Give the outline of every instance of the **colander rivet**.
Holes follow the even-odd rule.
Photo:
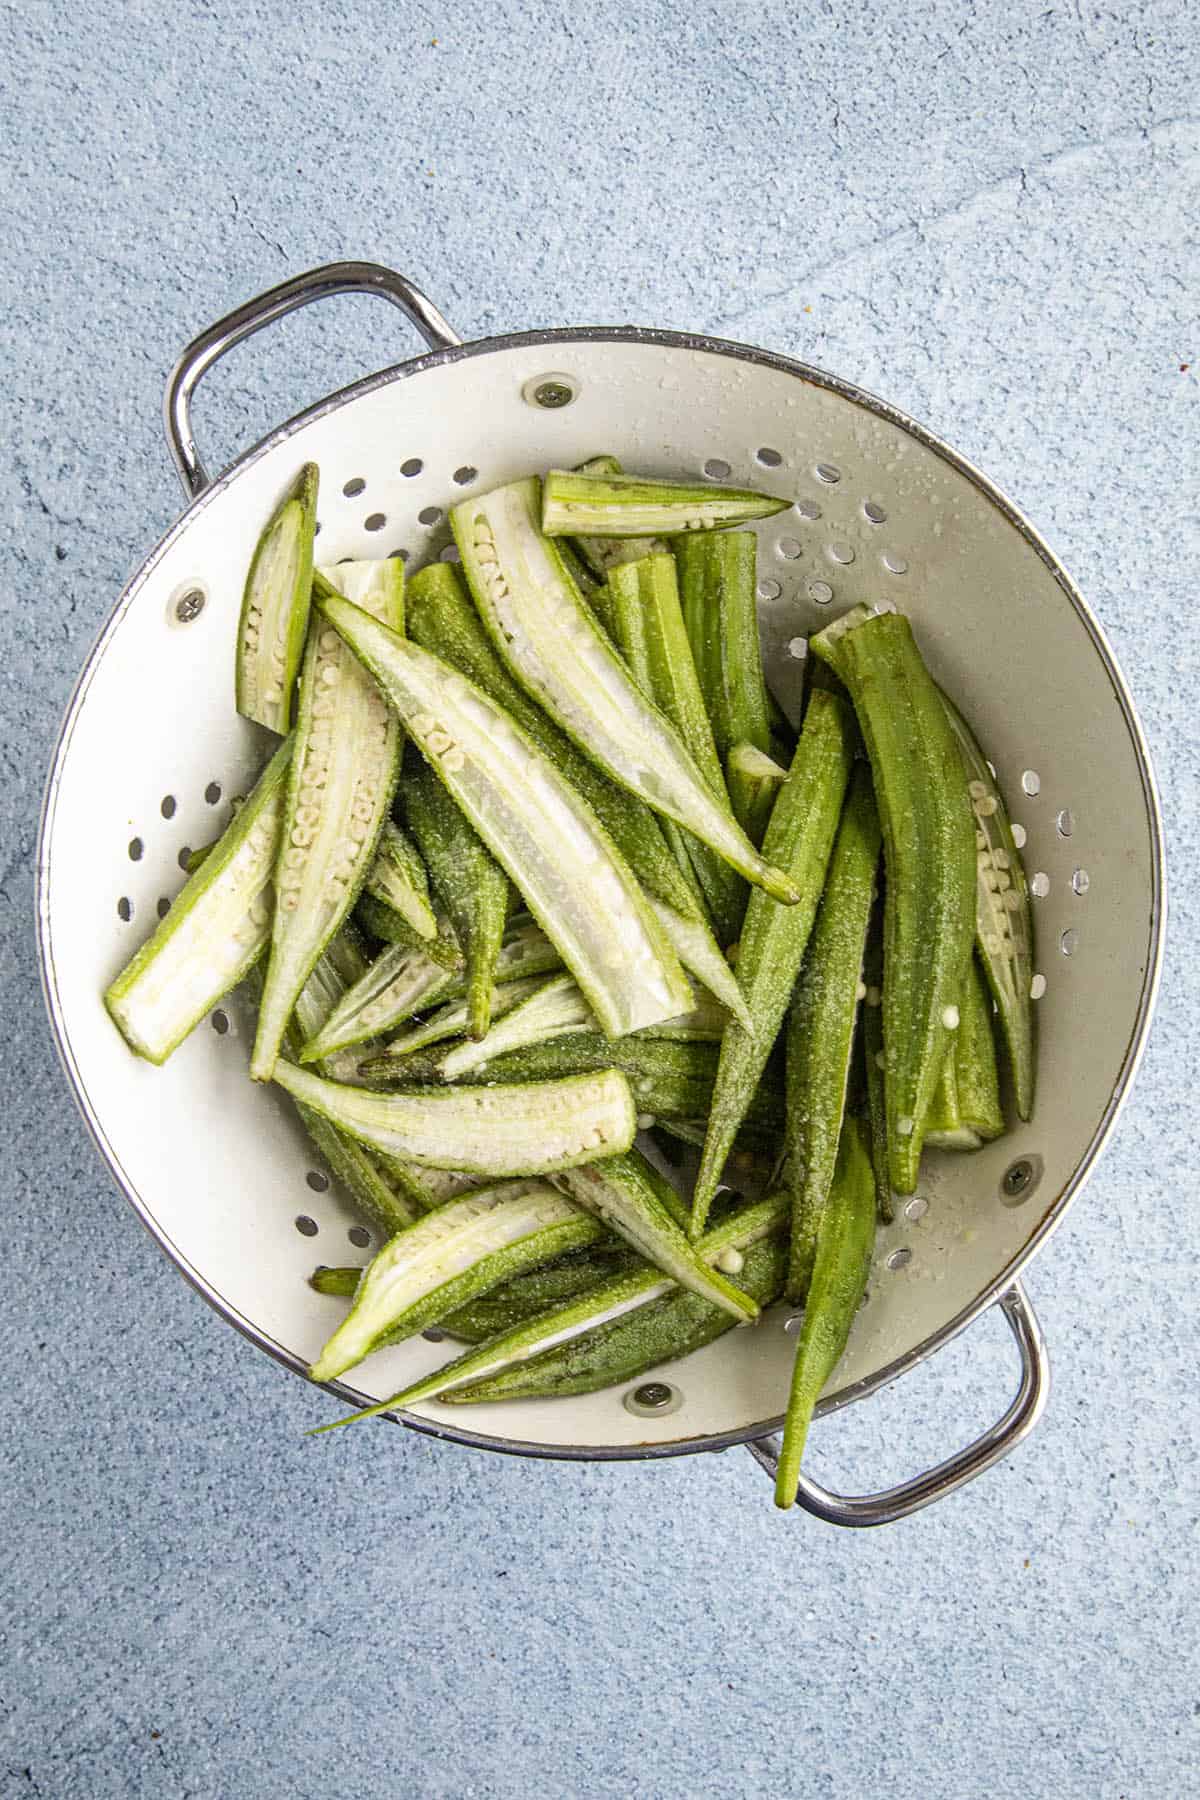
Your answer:
[[[648,1409],[658,1409],[668,1404],[671,1398],[672,1391],[669,1385],[659,1382],[645,1383],[635,1391],[633,1398],[639,1405]]]
[[[1033,1165],[1027,1160],[1022,1158],[1009,1167],[1002,1180],[1003,1193],[1011,1197],[1019,1196],[1028,1187],[1033,1175]]]
[[[204,592],[199,589],[190,589],[176,601],[175,612],[178,621],[185,624],[194,621],[204,609],[206,598]]]
[[[546,381],[537,386],[534,391],[535,402],[540,406],[547,409],[558,409],[570,404],[574,396],[571,387],[556,381]]]

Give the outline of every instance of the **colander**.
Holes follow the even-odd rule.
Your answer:
[[[1098,625],[1061,565],[1013,505],[959,455],[898,410],[818,368],[770,352],[692,334],[632,328],[558,329],[464,343],[413,284],[379,265],[343,262],[289,280],[210,327],[186,349],[167,385],[165,429],[190,505],[122,593],[79,678],[54,752],[38,847],[38,927],[46,1000],[67,1077],[112,1175],[165,1251],[202,1294],[259,1347],[301,1372],[333,1327],[338,1305],[306,1284],[315,1262],[366,1261],[371,1240],[315,1157],[286,1098],[246,1080],[248,1018],[230,1000],[158,1070],[129,1055],[101,1005],[101,993],[178,889],[185,849],[207,842],[265,757],[265,737],[232,711],[232,648],[244,572],[260,527],[302,460],[321,465],[319,562],[398,553],[414,563],[452,553],[445,513],[463,494],[606,450],[646,472],[763,484],[795,504],[758,527],[761,630],[773,686],[785,694],[806,634],[855,602],[893,601],[910,615],[935,676],[969,711],[1022,827],[1035,910],[1041,1094],[1033,1120],[973,1155],[929,1155],[919,1191],[880,1232],[867,1298],[822,1413],[874,1392],[935,1351],[992,1305],[999,1304],[1019,1346],[1021,1376],[1013,1404],[984,1436],[915,1479],[871,1496],[839,1496],[805,1476],[798,1498],[815,1515],[848,1525],[885,1523],[943,1496],[1008,1453],[1036,1423],[1048,1392],[1045,1341],[1018,1278],[1078,1193],[1113,1125],[1145,1041],[1159,968],[1164,909],[1161,829],[1151,768],[1131,699]],[[533,1456],[612,1460],[714,1450],[741,1442],[771,1471],[793,1354],[795,1317],[779,1307],[755,1330],[737,1331],[635,1386],[582,1397],[455,1409],[430,1403],[402,1417],[411,1428],[481,1448]],[[210,482],[196,449],[189,408],[198,379],[231,346],[296,308],[348,291],[376,293],[401,308],[429,352],[357,383],[290,420]],[[421,1338],[372,1357],[336,1394],[358,1406],[396,1392],[446,1355]]]

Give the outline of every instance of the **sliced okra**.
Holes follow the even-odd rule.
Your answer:
[[[761,846],[775,801],[787,774],[787,769],[749,742],[739,742],[730,750],[726,764],[727,788],[735,815],[752,841]]]
[[[785,509],[790,502],[750,489],[730,488],[637,475],[551,469],[541,486],[541,529],[547,537],[639,538],[711,530],[764,518]]]
[[[319,471],[314,463],[305,464],[258,539],[246,580],[238,629],[235,674],[235,702],[239,713],[283,735],[290,729],[293,691],[306,640],[313,575],[313,551]]]

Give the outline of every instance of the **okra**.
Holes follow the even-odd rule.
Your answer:
[[[374,1147],[370,1153],[385,1175],[421,1213],[432,1211],[451,1200],[478,1189],[481,1184],[478,1174],[428,1166]]]
[[[490,1023],[496,967],[503,943],[511,888],[507,876],[437,778],[418,757],[413,759],[416,766],[404,771],[400,787],[401,806],[426,864],[434,891],[451,922],[466,963],[470,1035],[483,1038]]]
[[[971,958],[958,1007],[958,1020],[931,1107],[925,1142],[931,1148],[974,1150],[1003,1133],[1004,1125],[992,1022],[992,999],[978,957]]]
[[[845,1119],[834,1179],[818,1228],[815,1258],[798,1341],[777,1473],[775,1505],[784,1510],[794,1505],[805,1442],[817,1400],[842,1357],[868,1278],[875,1237],[876,1205],[874,1177],[861,1123],[853,1117]]]
[[[572,554],[585,565],[594,579],[604,580],[610,569],[622,563],[669,549],[666,541],[656,538],[593,537],[559,538],[559,545],[569,568]],[[581,464],[575,470],[576,474],[605,476],[623,474],[619,460],[611,455],[599,455]]]
[[[797,907],[782,909],[758,889],[751,895],[739,944],[737,975],[753,1021],[752,1031],[733,1020],[723,1037],[706,1138],[693,1199],[692,1236],[700,1236],[727,1158],[767,1062],[801,966],[824,883],[854,753],[855,735],[851,710],[832,692],[816,691],[811,696],[790,772],[778,795],[763,845],[766,855],[790,870],[802,898]]]
[[[273,903],[272,874],[283,816],[288,767],[294,751],[291,737],[279,747],[251,793],[199,869],[194,872],[156,930],[106,990],[104,1004],[131,1049],[154,1064],[162,1064],[197,1022],[245,976],[268,944]]]
[[[432,1324],[448,1312],[513,1275],[550,1257],[597,1240],[598,1228],[557,1191],[541,1181],[517,1181],[486,1188],[447,1203],[391,1238],[366,1268],[349,1312],[309,1369],[313,1381],[335,1380],[381,1344],[397,1342]]]
[[[385,949],[331,1011],[320,1031],[305,1045],[301,1060],[307,1063],[326,1057],[338,1050],[380,1037],[420,1012],[465,994],[466,980],[432,961],[424,951],[401,945]],[[558,953],[542,930],[525,916],[510,920],[493,976],[498,986],[522,977],[545,973],[562,966]]]
[[[586,1208],[671,1279],[742,1321],[753,1322],[759,1308],[718,1271],[708,1265],[664,1204],[657,1186],[644,1176],[644,1159],[620,1155],[563,1173],[558,1183],[579,1206]]]
[[[726,777],[729,796],[735,815],[753,843],[761,845],[779,789],[786,778],[787,769],[750,743],[739,742],[730,750],[726,764]]]
[[[1032,1114],[1036,1080],[1034,1011],[1031,994],[1033,970],[1033,923],[1026,877],[1003,795],[982,750],[962,715],[943,694],[942,699],[965,769],[974,821],[977,858],[975,935],[977,949],[999,1013],[1000,1026],[1007,1053],[1017,1112],[1026,1121]]]
[[[869,767],[859,761],[852,775],[811,940],[791,1002],[787,1035],[787,1180],[794,1199],[787,1294],[794,1303],[803,1300],[811,1274],[820,1224],[833,1179],[846,1104],[867,937],[882,844]]]
[[[377,843],[376,852],[364,885],[364,893],[381,902],[399,915],[414,933],[418,941],[428,942],[438,936],[438,922],[430,902],[428,877],[418,849],[391,819],[385,819]]]
[[[520,1366],[542,1353],[624,1313],[644,1308],[676,1288],[659,1270],[640,1261],[636,1267],[595,1284],[584,1294],[566,1299],[432,1372],[390,1399],[316,1429],[322,1432],[443,1394],[449,1389],[465,1399],[469,1381],[471,1399],[491,1398],[490,1378],[496,1375],[502,1389],[494,1397],[504,1397],[505,1376],[500,1372],[509,1369],[518,1383]],[[702,1239],[697,1252],[710,1262],[732,1250],[742,1253],[777,1234],[786,1220],[788,1201],[782,1194],[738,1209]],[[731,1327],[735,1323],[724,1309],[716,1309]]]
[[[645,697],[566,576],[554,542],[540,533],[537,522],[538,482],[534,479],[515,483],[455,506],[450,517],[477,607],[496,648],[515,676],[587,754],[620,784],[701,839],[743,875],[787,903],[796,898],[788,877],[764,860],[710,790],[673,726]]]
[[[727,1006],[736,1007],[738,991],[710,930],[703,909],[667,848],[658,820],[648,806],[622,790],[580,752],[513,679],[493,647],[456,570],[440,562],[417,573],[408,591],[410,637],[477,684],[507,713],[586,800],[648,892],[654,909],[684,965]]]
[[[246,580],[238,629],[235,674],[235,704],[241,714],[283,735],[291,726],[292,695],[306,640],[313,576],[313,551],[319,471],[314,463],[305,464],[258,539]]]
[[[572,536],[579,538],[631,538],[713,530],[766,517],[785,509],[790,502],[754,490],[716,487],[709,484],[627,474],[593,473],[557,469],[549,471],[541,487],[541,529],[547,537]]]
[[[674,557],[668,552],[626,562],[611,569],[608,583],[618,646],[643,692],[671,721],[714,797],[724,809],[732,810],[681,612]],[[716,851],[676,826],[723,942],[733,942],[744,912],[746,896],[744,883]]]
[[[573,541],[564,539],[560,541],[560,551],[565,569],[581,595],[591,609],[599,615],[605,603],[606,590],[603,578],[596,575]]]
[[[352,1298],[363,1275],[363,1268],[351,1266],[318,1266],[309,1278],[309,1285],[317,1292],[334,1297]]]
[[[557,1305],[587,1293],[598,1284],[642,1265],[642,1261],[625,1243],[615,1242],[611,1246],[600,1243],[581,1251],[575,1251],[509,1281],[448,1314],[439,1324],[451,1335],[476,1344],[509,1331]]]
[[[291,762],[275,877],[276,901],[269,958],[250,1071],[255,1080],[269,1080],[287,1021],[318,956],[349,913],[370,868],[380,830],[389,811],[398,772],[400,739],[398,723],[368,672],[330,626],[318,617],[311,628],[301,675],[295,751]],[[403,625],[403,565],[397,558],[382,562],[342,564],[331,572],[338,585],[379,618]],[[337,591],[319,572],[313,579],[318,595]]]
[[[435,915],[436,933],[427,938],[415,931],[408,921],[391,903],[364,888],[358,896],[354,910],[354,917],[361,929],[380,944],[391,947],[420,950],[425,956],[452,975],[461,973],[465,966],[465,960],[448,917]]]
[[[963,984],[974,932],[976,904],[974,822],[963,778],[960,753],[940,695],[918,651],[908,620],[895,611],[878,613],[859,606],[811,639],[812,649],[844,683],[852,699],[871,762],[885,849],[883,1028],[890,1186],[901,1195],[914,1192],[926,1121],[950,1039],[950,1023]]]
[[[390,1062],[400,1064],[405,1057],[436,1044],[444,1044],[447,1040],[460,1038],[467,1032],[471,1017],[470,1002],[465,998],[449,1002],[409,1029],[389,1039],[384,1052]],[[547,978],[536,976],[507,982],[496,989],[493,1004],[493,1029],[544,987]],[[469,1046],[473,1048],[486,1041],[467,1040]],[[570,977],[566,977],[575,992],[579,992]],[[403,1070],[401,1065],[397,1071],[403,1080]]]
[[[878,1216],[881,1222],[891,1222],[895,1214],[894,1199],[890,1183],[884,1077],[885,1062],[882,1019],[882,951],[878,905],[869,931],[864,966],[865,991],[860,1034],[870,1153],[875,1180]]]
[[[380,682],[417,745],[520,892],[578,982],[605,1031],[616,1035],[678,1015],[687,1008],[691,992],[677,959],[633,875],[591,809],[521,729],[479,689],[454,670],[344,601],[321,598],[320,607]]]
[[[626,1076],[616,1068],[559,1080],[508,1086],[425,1088],[384,1094],[323,1079],[280,1060],[274,1077],[285,1090],[361,1141],[414,1162],[492,1178],[513,1175],[541,1175],[628,1150],[636,1128],[636,1111]]]
[[[678,540],[674,546],[678,566],[682,613],[719,756],[725,760],[736,743],[748,743],[767,755],[771,749],[771,716],[760,651],[756,593],[756,539],[751,532],[730,532]]]

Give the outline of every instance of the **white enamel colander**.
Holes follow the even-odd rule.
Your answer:
[[[370,1239],[317,1161],[286,1097],[247,1080],[247,1017],[229,1001],[158,1070],[128,1053],[100,1003],[103,990],[181,884],[180,853],[208,841],[265,757],[266,737],[232,710],[232,649],[245,569],[259,530],[301,461],[321,466],[319,562],[406,552],[414,565],[447,549],[446,510],[465,493],[607,451],[645,472],[767,486],[795,504],[758,527],[760,616],[773,685],[784,692],[797,640],[855,602],[891,600],[909,614],[936,677],[969,713],[1023,830],[1035,912],[1041,1094],[1033,1120],[974,1155],[930,1155],[919,1191],[880,1232],[868,1293],[823,1412],[870,1393],[933,1352],[994,1303],[1001,1306],[1020,1348],[1021,1385],[1005,1416],[979,1440],[913,1481],[869,1497],[836,1496],[805,1476],[798,1497],[815,1514],[845,1524],[877,1524],[917,1509],[988,1467],[1028,1433],[1046,1401],[1045,1343],[1017,1278],[1077,1195],[1113,1125],[1145,1041],[1158,976],[1164,913],[1161,829],[1151,769],[1132,701],[1097,624],[1062,567],[1017,510],[956,453],[895,409],[819,369],[773,353],[699,336],[635,328],[537,331],[464,344],[410,282],[379,266],[346,262],[291,279],[213,326],[185,351],[167,387],[166,430],[190,505],[123,592],[79,678],[53,755],[38,850],[38,928],[46,997],[66,1076],[114,1178],[174,1263],[225,1317],[288,1367],[302,1371],[333,1327],[341,1304],[308,1287],[313,1264],[366,1261]],[[403,1417],[410,1427],[479,1447],[537,1456],[611,1460],[716,1449],[742,1441],[771,1469],[795,1342],[784,1307],[640,1383],[583,1397],[453,1409],[429,1402]],[[423,336],[429,353],[363,380],[290,420],[210,482],[196,453],[189,406],[198,379],[229,347],[295,308],[346,291],[377,293],[399,306]],[[337,1394],[360,1405],[396,1392],[446,1355],[421,1337],[372,1357]]]

